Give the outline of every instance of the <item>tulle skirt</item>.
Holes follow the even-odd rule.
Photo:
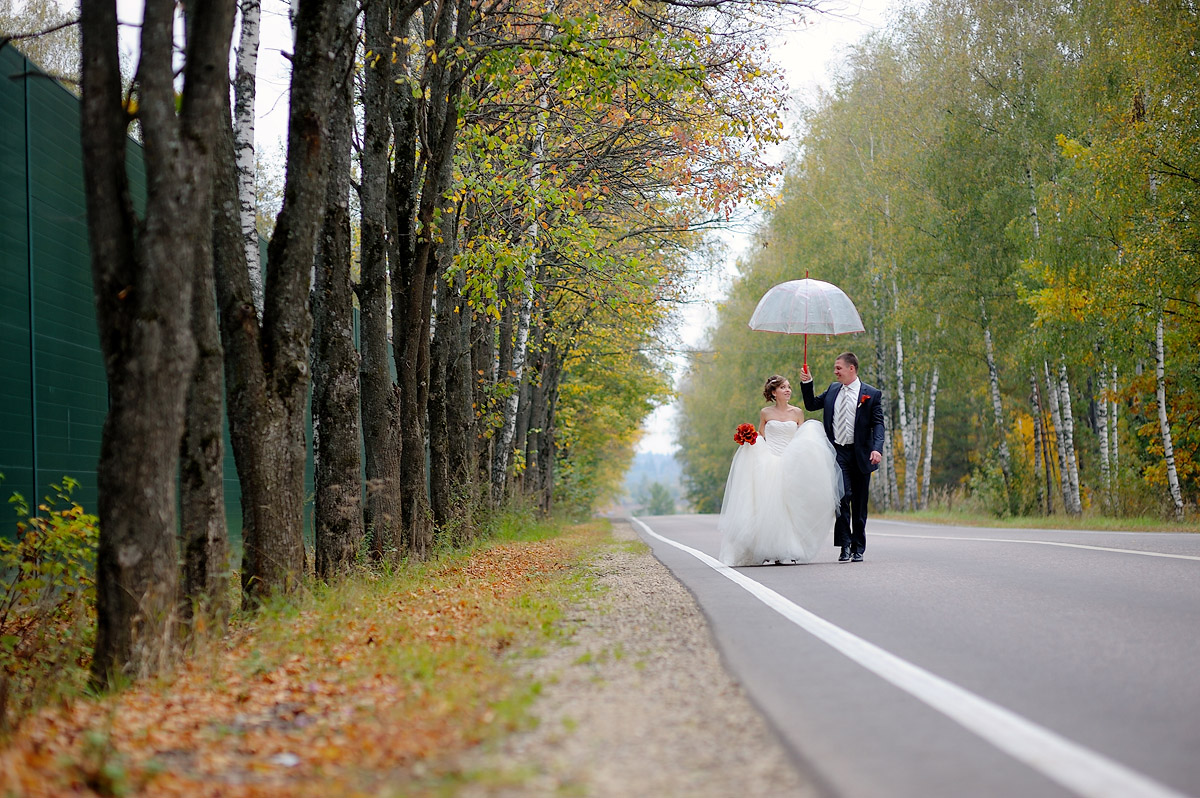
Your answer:
[[[762,438],[755,444],[739,446],[732,460],[719,522],[722,538],[719,558],[722,563],[733,566],[757,565],[766,560],[811,562],[822,545],[832,545],[834,520],[842,493],[842,479],[833,449],[820,421],[808,420],[784,443],[778,427],[786,422],[773,422],[768,434],[776,436],[769,442]]]

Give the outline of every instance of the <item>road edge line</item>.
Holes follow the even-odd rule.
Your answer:
[[[1187,798],[1184,794],[1095,752],[889,652],[837,626],[703,552],[656,533],[640,519],[630,517],[632,522],[653,538],[689,554],[746,590],[776,612],[861,666],[928,705],[1037,772],[1084,798]]]

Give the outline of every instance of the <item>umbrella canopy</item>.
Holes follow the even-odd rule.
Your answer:
[[[793,334],[819,334],[834,335],[863,332],[865,328],[853,303],[841,289],[827,282],[806,278],[782,283],[771,288],[760,300],[749,321],[752,330]]]

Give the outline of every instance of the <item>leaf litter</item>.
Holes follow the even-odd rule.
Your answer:
[[[403,566],[391,577],[368,572],[242,619],[223,640],[209,644],[167,677],[141,682],[104,697],[76,697],[31,716],[0,748],[0,793],[33,796],[84,795],[220,796],[227,797],[419,795],[443,793],[446,785],[438,763],[496,734],[518,728],[527,719],[524,710],[536,688],[516,678],[504,655],[509,648],[551,633],[571,590],[571,565],[605,533],[595,524],[546,540],[495,543],[423,565]]]

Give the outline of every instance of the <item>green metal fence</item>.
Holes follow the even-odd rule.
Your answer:
[[[18,491],[31,501],[47,494],[50,486],[67,474],[81,483],[75,497],[90,511],[96,510],[96,470],[108,395],[94,312],[87,231],[78,98],[41,72],[15,48],[0,47],[0,475],[0,499]],[[240,491],[226,430],[225,491],[231,536],[241,538]],[[144,204],[144,174],[141,147],[130,139],[127,160],[135,208]],[[306,473],[306,493],[312,493],[311,423],[309,427],[310,460]],[[0,534],[8,534],[12,525],[0,521]]]

